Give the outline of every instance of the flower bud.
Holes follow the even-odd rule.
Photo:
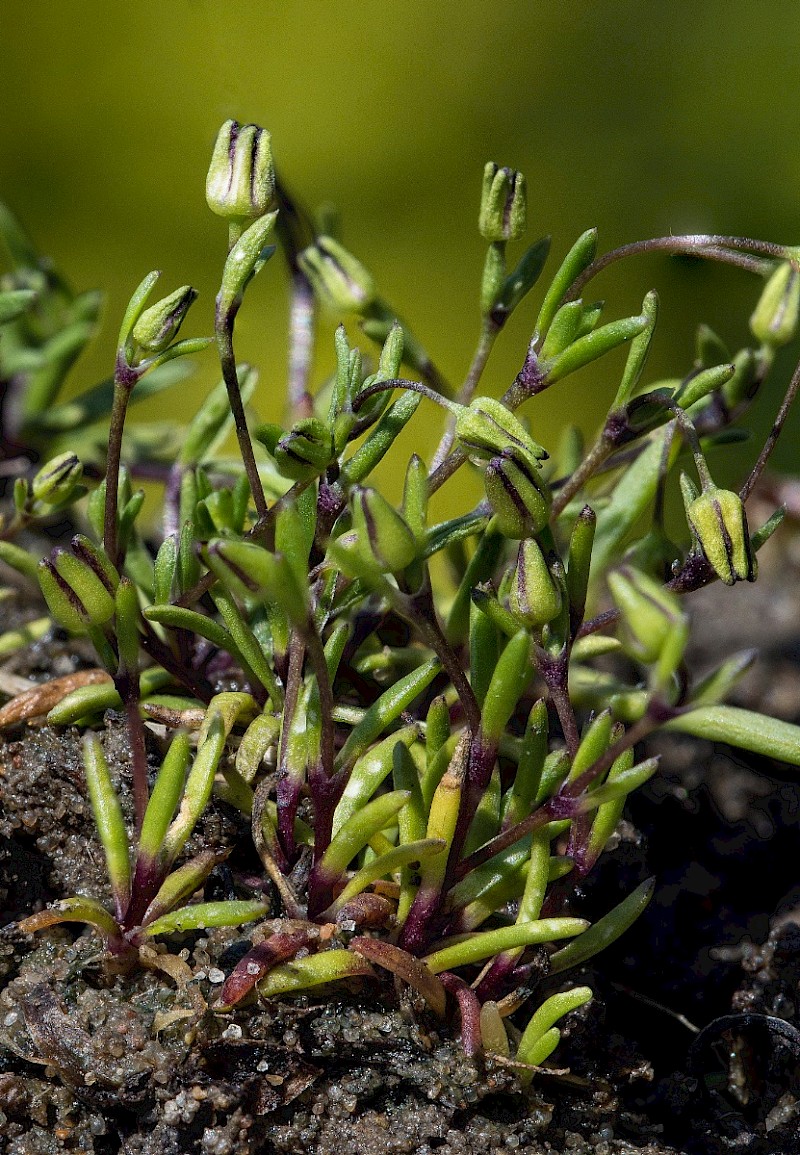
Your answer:
[[[72,544],[78,543],[75,553],[62,549],[56,549],[49,558],[39,562],[38,575],[42,592],[54,619],[67,630],[77,633],[86,632],[90,626],[101,626],[107,623],[115,613],[114,590],[107,567],[97,561],[98,550],[94,547],[88,550],[84,548],[85,539],[77,537]]]
[[[608,577],[608,585],[615,603],[620,612],[624,630],[623,644],[627,653],[637,660],[647,664],[657,661],[673,633],[685,627],[685,619],[678,596],[641,571],[631,566],[625,566],[610,573]]]
[[[512,576],[509,594],[509,609],[529,628],[538,629],[550,622],[559,612],[562,602],[561,591],[548,566],[543,553],[536,541],[529,539],[521,543]]]
[[[462,407],[456,419],[455,435],[461,446],[475,464],[485,462],[499,455],[513,459],[521,466],[531,472],[539,468],[539,462],[548,457],[547,452],[532,439],[518,418],[499,400],[483,396],[474,399],[468,407]]]
[[[320,474],[330,465],[334,454],[331,431],[325,423],[318,418],[311,417],[300,420],[287,432],[280,437],[275,446],[273,454],[278,469],[282,476],[295,480],[302,480],[315,477]]]
[[[300,253],[298,257],[299,265],[310,281],[314,290],[333,310],[363,314],[375,300],[376,290],[372,276],[360,262],[341,245],[331,237],[319,236],[315,243]]]
[[[780,264],[772,274],[767,282],[757,306],[750,319],[750,327],[753,334],[762,344],[773,347],[779,347],[789,342],[795,334],[800,310],[800,273],[793,263],[785,262]]]
[[[528,470],[509,458],[501,456],[491,459],[484,473],[484,485],[488,501],[498,521],[498,527],[504,536],[510,538],[525,538],[535,536],[548,524],[550,513],[550,497],[549,488],[537,469]]]
[[[190,286],[183,286],[148,308],[141,314],[133,328],[132,333],[133,340],[145,353],[156,354],[162,352],[175,340],[185,317],[191,305],[197,296],[197,291]]]
[[[215,143],[206,183],[206,199],[211,210],[221,216],[241,221],[252,220],[264,215],[269,209],[275,197],[275,175],[272,157],[270,135],[267,131],[253,124],[241,125],[233,120],[227,120],[219,132]]]
[[[396,573],[406,568],[416,558],[417,548],[413,534],[400,515],[376,490],[366,487],[359,487],[355,492],[352,504],[353,530],[356,534],[362,556],[369,555],[369,561],[378,566],[383,573]]]
[[[682,477],[682,487],[688,523],[703,554],[719,578],[728,586],[740,580],[754,581],[757,574],[757,562],[751,543],[744,505],[737,493],[712,486],[694,498],[688,478]]]
[[[32,492],[35,499],[49,505],[57,505],[68,500],[75,490],[82,476],[83,465],[74,453],[68,452],[56,457],[47,462],[34,478],[32,484]]]
[[[523,173],[488,162],[484,170],[479,225],[480,234],[489,242],[500,242],[519,239],[526,229],[526,185]]]

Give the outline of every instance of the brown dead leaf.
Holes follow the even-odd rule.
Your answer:
[[[85,686],[113,682],[111,676],[104,670],[97,668],[76,672],[33,687],[18,695],[0,709],[0,729],[26,722],[45,716],[70,693]]]

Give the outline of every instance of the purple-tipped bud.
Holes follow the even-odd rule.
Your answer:
[[[187,313],[197,295],[197,291],[190,286],[183,286],[145,310],[138,319],[132,331],[133,340],[146,354],[157,354],[166,349],[176,338]]]

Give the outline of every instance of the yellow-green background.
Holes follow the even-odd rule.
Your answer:
[[[800,6],[781,0],[553,0],[138,0],[128,3],[105,0],[0,0],[0,194],[20,213],[35,236],[79,288],[99,286],[108,291],[107,323],[92,353],[79,364],[72,388],[88,385],[111,366],[116,325],[129,293],[148,269],[163,268],[165,290],[189,280],[203,293],[186,333],[208,332],[226,228],[207,211],[203,194],[205,170],[216,128],[229,115],[268,126],[284,179],[313,206],[329,198],[342,209],[345,240],[375,273],[386,296],[415,326],[447,375],[457,381],[468,363],[477,328],[477,285],[483,250],[475,225],[482,165],[488,158],[523,169],[528,178],[530,236],[551,232],[557,257],[585,227],[598,224],[603,248],[648,235],[682,230],[736,232],[795,242],[800,238]],[[744,341],[756,285],[749,276],[648,258],[603,276],[595,286],[614,312],[634,312],[648,287],[661,289],[663,318],[652,370],[682,372],[691,363],[693,323],[704,318],[734,344]],[[243,311],[239,352],[263,370],[258,403],[264,416],[277,416],[284,377],[286,295],[278,259],[264,271]],[[557,387],[530,411],[535,433],[547,443],[564,415],[590,429],[612,394],[618,360]],[[538,293],[510,326],[485,381],[498,394],[519,368]],[[209,353],[188,398],[171,394],[150,407],[150,416],[190,411],[216,376]],[[765,429],[778,398],[775,388],[759,402],[757,421]],[[331,324],[324,324],[318,377],[330,363]],[[431,422],[419,419],[418,449],[430,452]],[[781,461],[791,467],[797,421],[782,446]],[[791,363],[787,353],[778,376],[785,382]]]

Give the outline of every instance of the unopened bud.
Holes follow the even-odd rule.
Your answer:
[[[509,593],[509,609],[529,628],[538,629],[550,622],[559,612],[562,602],[561,591],[548,566],[543,553],[536,541],[528,539],[522,542],[519,548],[516,565],[512,575]]]
[[[187,313],[197,295],[197,291],[190,286],[183,286],[148,308],[141,314],[133,328],[132,335],[135,342],[144,352],[154,354],[162,352],[175,340]]]
[[[272,157],[270,133],[254,124],[241,125],[233,120],[227,120],[219,132],[215,143],[206,183],[206,199],[211,210],[221,216],[241,221],[253,220],[265,214],[271,207],[275,194],[275,175]]]
[[[298,261],[318,296],[336,311],[363,314],[375,300],[376,290],[372,276],[362,264],[338,242],[330,237],[320,236],[315,243],[299,254]]]
[[[78,537],[73,540],[74,553],[63,549],[56,549],[49,559],[44,559],[39,563],[38,574],[41,589],[52,615],[57,622],[69,631],[77,633],[85,632],[91,626],[102,626],[110,620],[115,611],[114,584],[111,580],[109,566],[98,560],[100,552],[96,547],[84,548],[85,539]]]
[[[519,239],[526,229],[526,184],[523,174],[510,168],[500,167],[489,161],[484,170],[479,225],[480,234],[489,242],[500,242]]]
[[[777,267],[767,282],[757,306],[750,319],[751,331],[758,341],[767,346],[776,347],[784,345],[792,339],[796,331],[800,309],[800,273],[795,265],[785,261]]]
[[[352,505],[353,529],[359,543],[361,554],[384,573],[396,573],[406,568],[416,558],[417,548],[413,534],[399,513],[374,489],[364,487],[356,489]]]
[[[757,562],[752,546],[744,506],[737,493],[711,486],[698,496],[693,496],[693,490],[687,478],[682,477],[682,484],[687,520],[703,554],[719,578],[728,586],[740,580],[754,581],[757,574]]]
[[[528,470],[510,459],[501,456],[491,459],[484,473],[484,485],[488,501],[497,519],[500,532],[507,538],[524,538],[536,536],[549,522],[551,500],[548,486],[538,469]]]
[[[517,417],[499,400],[483,396],[473,400],[468,407],[462,407],[456,419],[455,435],[462,447],[474,463],[483,463],[499,455],[511,458],[530,471],[538,469],[540,461],[547,458],[547,452],[533,440]]]
[[[83,465],[74,453],[68,452],[56,457],[47,462],[34,478],[32,484],[32,492],[35,499],[49,505],[57,505],[68,500],[75,490],[82,476]]]

